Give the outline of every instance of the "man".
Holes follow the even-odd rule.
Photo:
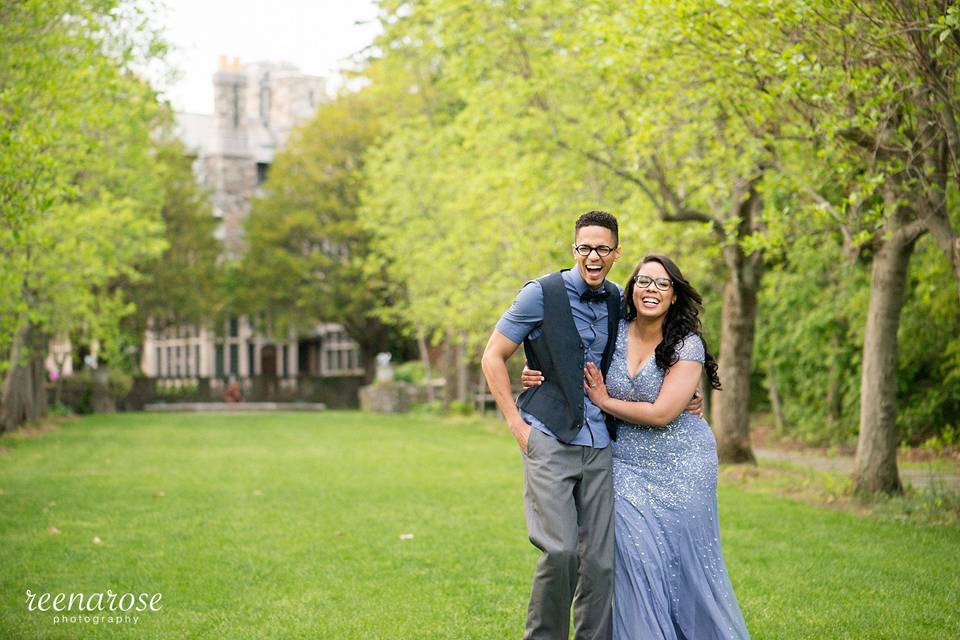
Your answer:
[[[524,639],[568,639],[570,608],[573,603],[576,640],[607,639],[611,634],[613,551],[613,514],[611,441],[614,427],[583,392],[583,371],[587,360],[595,363],[605,375],[611,359],[621,310],[621,288],[605,279],[621,252],[616,219],[609,213],[593,210],[576,220],[573,253],[575,266],[527,283],[500,319],[486,347],[481,363],[489,388],[523,454],[525,485],[525,509],[530,541],[543,552],[538,561],[531,594]],[[522,392],[514,405],[506,362],[522,342],[530,368],[542,371],[543,384]]]
[[[533,582],[524,637],[529,640],[567,640],[572,602],[576,640],[610,639],[613,583],[613,506],[611,441],[615,436],[615,425],[584,394],[584,366],[590,360],[606,375],[614,351],[622,303],[622,288],[605,280],[608,272],[621,255],[616,218],[607,212],[591,211],[576,220],[573,253],[575,266],[525,284],[509,309],[503,314],[489,340],[481,362],[489,388],[523,454],[525,485],[525,513],[531,542],[541,550]],[[530,367],[543,373],[538,385],[522,392],[514,405],[506,363],[522,342]],[[700,414],[702,401],[695,396],[688,410]]]

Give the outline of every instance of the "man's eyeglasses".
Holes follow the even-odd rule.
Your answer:
[[[638,287],[646,288],[653,284],[659,291],[668,291],[672,285],[672,280],[668,278],[654,278],[644,275],[639,274],[635,277],[635,281]]]
[[[614,251],[614,248],[604,245],[594,247],[586,244],[581,244],[574,247],[578,254],[585,257],[589,256],[591,252],[595,251],[599,257],[606,257]]]

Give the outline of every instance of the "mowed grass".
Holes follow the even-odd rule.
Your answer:
[[[37,437],[2,439],[0,459],[0,638],[319,638],[323,639],[418,638],[520,638],[536,552],[527,541],[522,512],[521,459],[510,436],[492,421],[414,416],[385,416],[333,411],[320,414],[208,415],[122,414],[84,418]],[[754,638],[947,638],[960,636],[960,529],[891,522],[813,507],[772,495],[752,493],[731,483],[720,485],[722,539],[728,567]],[[54,612],[26,611],[25,593],[161,592],[162,610],[142,613],[139,624],[54,623]]]

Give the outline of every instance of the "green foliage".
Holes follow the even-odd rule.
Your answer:
[[[153,90],[132,72],[136,64],[163,55],[163,44],[144,22],[145,14],[131,3],[109,0],[5,3],[0,11],[0,189],[0,249],[5,257],[0,272],[0,364],[9,366],[11,343],[26,325],[36,327],[48,335],[69,335],[80,342],[100,341],[102,351],[110,360],[120,356],[120,320],[134,309],[112,282],[121,278],[136,279],[138,265],[164,251],[161,184],[154,175],[152,133],[164,116]]]
[[[818,442],[848,442],[857,432],[859,416],[860,367],[871,258],[888,236],[894,214],[912,220],[907,204],[936,205],[937,147],[922,136],[947,138],[945,162],[957,162],[949,124],[958,107],[956,10],[916,4],[903,11],[890,2],[865,4],[788,0],[727,3],[689,0],[649,3],[547,1],[462,4],[457,0],[427,0],[415,3],[381,2],[384,32],[368,74],[371,91],[399,108],[384,122],[382,138],[368,151],[361,220],[372,235],[370,264],[390,274],[394,295],[379,302],[381,318],[432,338],[465,336],[475,355],[521,282],[568,263],[569,224],[582,210],[610,209],[620,217],[625,256],[610,276],[618,281],[645,252],[673,255],[706,297],[705,332],[717,352],[722,282],[729,278],[763,274],[753,380],[776,379],[790,434]],[[900,437],[911,442],[945,426],[955,409],[947,381],[960,375],[947,294],[958,291],[941,279],[943,322],[917,332],[929,309],[911,301],[903,311],[910,336],[902,340]],[[748,218],[740,207],[751,190],[762,198],[763,208]],[[752,259],[754,272],[735,264]],[[932,65],[917,64],[933,51]]]
[[[397,381],[406,382],[413,384],[422,384],[425,380],[426,375],[422,361],[409,361],[397,365],[394,370],[394,376]]]
[[[58,383],[63,386],[63,390],[71,399],[72,409],[81,414],[90,414],[94,412],[93,403],[93,396],[98,389],[118,400],[126,396],[133,387],[133,377],[126,371],[113,367],[97,370],[84,369],[76,372],[71,376],[62,378]],[[70,408],[62,405],[60,409],[70,411]]]
[[[925,441],[922,446],[924,449],[928,449],[936,451],[942,451],[948,448],[956,448],[960,443],[960,429],[951,424],[944,428],[940,434],[933,436]]]
[[[789,260],[778,265],[768,273],[760,300],[756,366],[769,383],[771,375],[782,398],[787,434],[820,444],[848,442],[856,433],[859,419],[860,363],[869,278],[864,266],[843,255],[841,242],[837,234],[822,233],[800,237],[791,244]]]
[[[373,354],[386,349],[392,336],[374,312],[378,304],[389,304],[391,293],[383,273],[364,264],[370,242],[369,233],[358,222],[359,192],[363,183],[364,153],[378,135],[380,126],[377,112],[368,93],[346,93],[319,107],[313,118],[295,131],[273,165],[262,196],[255,200],[246,225],[247,251],[231,275],[234,307],[253,315],[281,335],[291,328],[311,330],[318,320],[341,323],[358,342],[371,363]]]
[[[61,417],[73,416],[75,414],[74,410],[70,407],[62,403],[55,403],[50,407],[48,412],[50,416]]]
[[[473,403],[454,400],[450,404],[448,410],[450,414],[466,416],[472,415],[474,411]]]
[[[139,344],[151,318],[152,328],[157,331],[184,323],[197,323],[214,316],[223,308],[223,274],[216,263],[222,247],[213,235],[217,220],[212,216],[209,197],[197,182],[192,166],[192,160],[181,142],[165,132],[154,142],[152,172],[159,182],[162,195],[161,215],[163,220],[165,248],[162,254],[153,256],[137,266],[137,274],[133,277],[118,279],[114,286],[123,290],[136,307],[136,312],[125,318],[124,327],[133,346]]]
[[[955,384],[960,368],[960,304],[956,292],[956,285],[949,266],[930,238],[924,238],[920,243],[913,258],[909,275],[911,285],[899,334],[900,361],[898,375],[898,437],[902,442],[916,446],[940,433],[946,434],[960,414],[960,384]]]

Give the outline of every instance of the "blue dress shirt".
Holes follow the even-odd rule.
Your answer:
[[[561,272],[568,296],[575,325],[584,345],[585,362],[594,362],[599,369],[608,338],[608,311],[606,301],[581,302],[580,295],[589,289],[575,264],[571,270]],[[531,281],[521,289],[510,308],[503,314],[495,327],[498,331],[512,341],[519,344],[528,336],[533,339],[540,335],[544,312],[543,291],[539,282]],[[584,392],[584,426],[570,444],[604,448],[611,443],[602,411],[590,401]],[[556,437],[552,431],[536,417],[521,410],[521,417],[533,427],[551,437]],[[617,285],[618,289],[622,295],[622,289]]]

